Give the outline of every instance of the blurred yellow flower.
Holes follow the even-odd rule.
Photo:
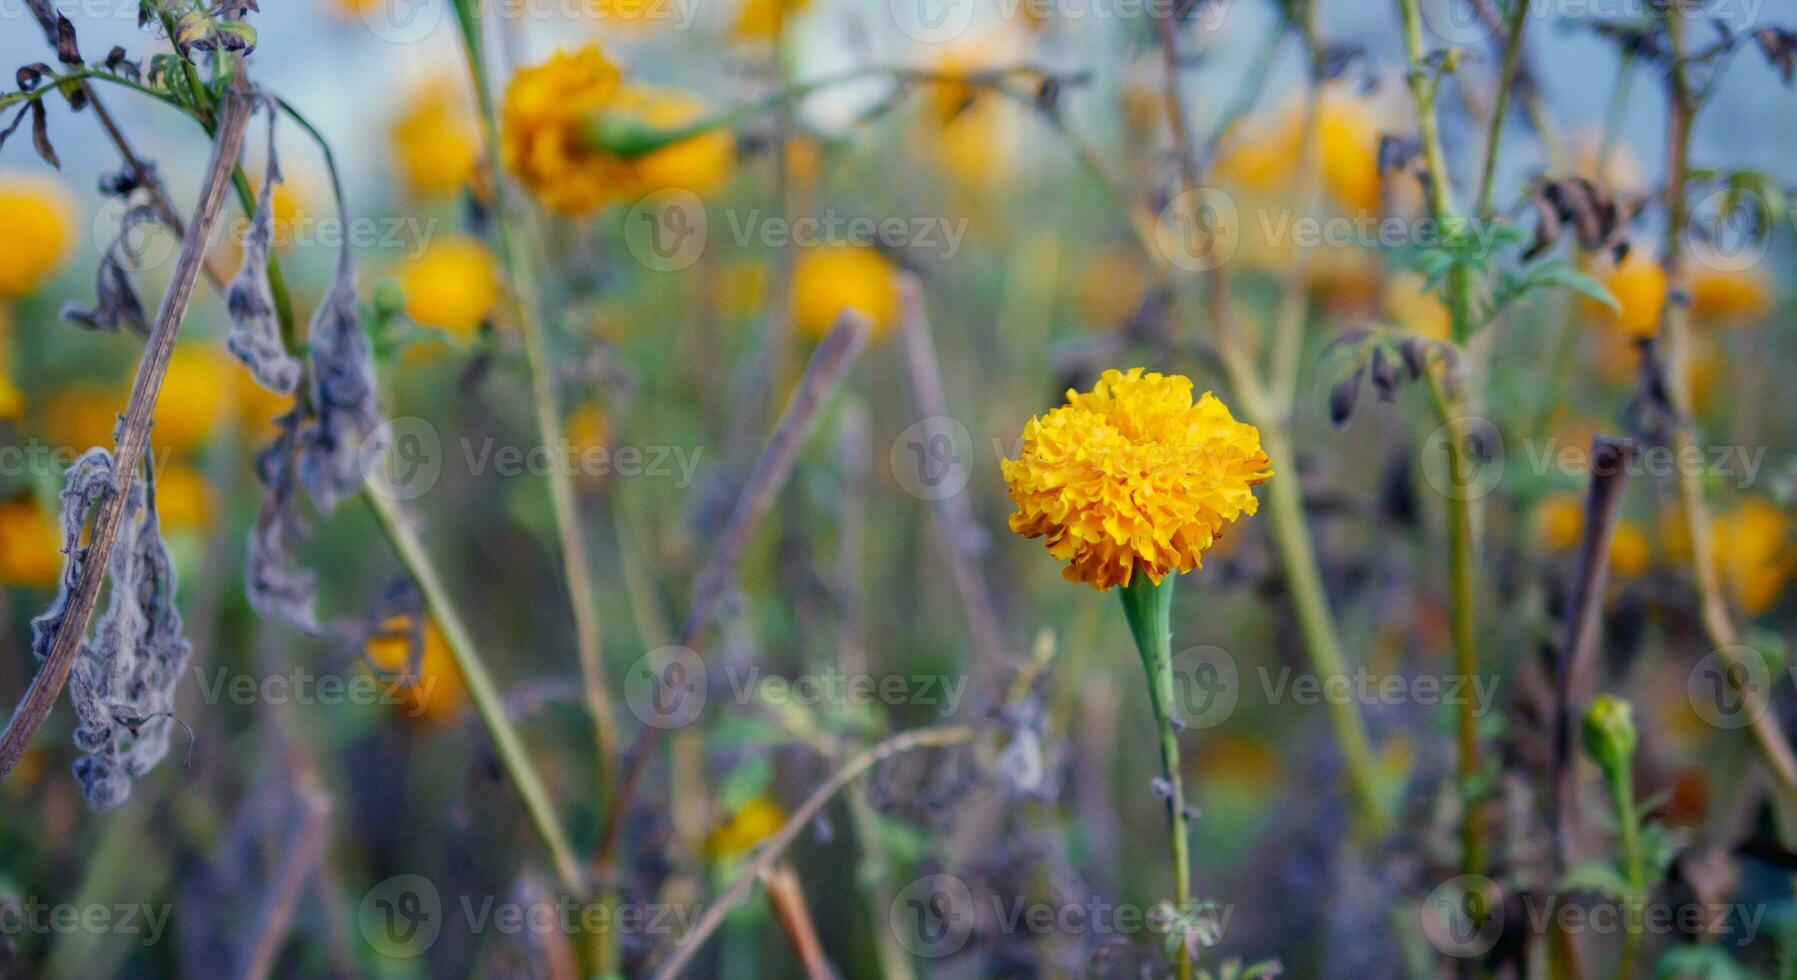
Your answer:
[[[112,447],[118,416],[125,406],[126,396],[120,389],[90,381],[76,381],[58,387],[38,404],[33,406],[34,414],[39,416],[39,428],[57,448],[78,453],[95,446]],[[159,435],[152,430],[152,441]]]
[[[407,106],[389,130],[392,155],[401,180],[412,193],[425,197],[437,197],[455,194],[463,188],[475,172],[480,152],[480,136],[470,110],[458,87],[445,80],[434,80],[414,92]]]
[[[366,644],[365,653],[370,663],[385,675],[404,676],[402,688],[407,718],[436,722],[451,721],[461,713],[467,702],[466,687],[445,636],[433,618],[425,620],[421,632],[421,646],[416,673],[409,675],[409,649],[405,633],[405,617],[395,617],[383,624],[384,633],[371,638]]]
[[[701,195],[724,183],[734,162],[734,138],[725,128],[712,129],[651,152],[627,158],[595,145],[592,126],[604,113],[622,128],[634,123],[660,129],[693,122],[704,116],[705,104],[689,94],[644,86],[623,87],[619,69],[607,60],[598,47],[591,45],[574,52],[559,52],[544,63],[519,71],[508,87],[504,101],[501,147],[504,164],[551,209],[571,214],[584,214],[611,202],[634,198],[657,190],[681,188]]]
[[[442,329],[464,342],[472,338],[479,326],[493,314],[501,297],[501,278],[497,262],[485,245],[470,236],[451,236],[431,242],[422,255],[406,264],[397,277],[406,299],[405,314],[419,324]]]
[[[76,239],[78,209],[72,196],[61,184],[49,179],[19,175],[0,175],[0,245],[0,297],[25,295],[33,292],[60,269],[69,257]]]
[[[0,502],[0,586],[46,588],[55,585],[62,566],[60,533],[51,515],[34,499],[23,498]]]
[[[593,114],[609,105],[621,87],[621,73],[595,45],[589,45],[575,52],[559,51],[544,63],[519,70],[507,87],[503,105],[501,146],[504,165],[519,177],[551,209],[572,213],[585,213],[616,197],[619,163],[609,155],[585,149],[586,134],[580,130]]]
[[[871,247],[837,244],[805,249],[796,261],[793,276],[793,314],[795,327],[800,336],[820,340],[833,326],[843,310],[853,308],[869,318],[874,338],[883,336],[897,324],[900,302],[897,273],[890,260]]]
[[[160,522],[165,529],[202,529],[211,526],[214,510],[210,487],[192,465],[185,463],[175,463],[164,468],[155,474],[155,497]]]
[[[1620,316],[1605,309],[1605,314],[1628,335],[1637,339],[1652,337],[1657,333],[1668,292],[1667,278],[1659,262],[1645,249],[1633,248],[1623,261],[1609,270],[1603,282],[1621,306]]]
[[[1608,557],[1610,569],[1618,578],[1626,579],[1638,577],[1646,572],[1652,565],[1652,548],[1647,532],[1637,524],[1629,521],[1621,521],[1615,529]]]
[[[1656,531],[1662,550],[1669,561],[1682,564],[1690,562],[1692,555],[1692,544],[1689,525],[1682,504],[1675,499],[1661,506],[1656,513]]]
[[[1139,253],[1129,248],[1113,243],[1102,247],[1085,263],[1078,283],[1076,305],[1086,327],[1099,330],[1113,329],[1127,321],[1140,307],[1151,282]]]
[[[632,182],[631,194],[640,194],[669,189],[683,189],[702,196],[715,192],[729,179],[735,165],[735,143],[733,134],[726,128],[715,128],[628,161]],[[697,97],[685,92],[647,86],[632,86],[623,89],[607,111],[623,114],[659,129],[669,129],[701,120],[707,114],[707,105]]]
[[[1741,609],[1752,616],[1766,613],[1778,605],[1797,565],[1797,553],[1791,546],[1791,521],[1783,509],[1761,498],[1749,498],[1729,514],[1718,516],[1712,523],[1713,551],[1720,572]]]
[[[1225,526],[1259,507],[1251,489],[1273,476],[1256,428],[1236,421],[1223,403],[1207,392],[1194,405],[1190,378],[1131,369],[1127,374],[1108,369],[1089,393],[1068,390],[1066,404],[1026,423],[1020,457],[1000,464],[1018,511],[1010,517],[1011,530],[1029,537],[1043,537],[1052,556],[1069,562],[1063,576],[1104,590],[1130,583],[1138,570],[1157,585],[1166,575],[1196,569]]]
[[[574,452],[581,454],[607,449],[610,445],[612,434],[609,420],[598,400],[589,400],[575,407],[569,414],[564,424],[564,437]],[[603,482],[603,473],[582,468],[581,473],[582,482],[593,484]]]
[[[1342,208],[1356,212],[1371,212],[1379,208],[1381,183],[1377,159],[1380,130],[1366,101],[1334,87],[1325,92],[1318,111],[1317,128],[1323,182],[1333,200]],[[1246,128],[1239,139],[1232,132],[1216,162],[1216,174],[1226,184],[1253,194],[1274,194],[1288,191],[1297,173],[1305,137],[1305,111],[1302,105],[1291,106],[1270,127]]]
[[[779,34],[783,25],[794,16],[802,12],[810,6],[810,0],[744,0],[733,26],[733,35],[740,41],[765,43],[773,41]]]
[[[1536,523],[1539,543],[1543,549],[1552,552],[1567,551],[1577,547],[1583,536],[1584,526],[1584,506],[1580,495],[1570,492],[1556,492],[1543,498],[1536,513]]]
[[[180,454],[189,452],[203,445],[219,427],[228,403],[224,386],[232,383],[232,374],[243,369],[215,343],[201,341],[177,346],[170,359],[154,412],[151,445]],[[117,409],[123,407],[124,395],[115,396]]]
[[[766,269],[760,261],[742,260],[724,265],[710,281],[710,297],[721,314],[733,320],[745,319],[760,310],[766,291]]]
[[[1739,269],[1730,268],[1731,263],[1723,262],[1698,250],[1687,267],[1691,270],[1692,313],[1701,320],[1714,322],[1748,321],[1766,317],[1772,310],[1774,301],[1772,285],[1762,266]]]
[[[1452,316],[1436,293],[1425,290],[1425,279],[1418,274],[1402,272],[1391,275],[1382,294],[1386,315],[1392,324],[1431,339],[1445,341],[1452,335]]]
[[[749,801],[714,828],[707,841],[707,849],[714,857],[727,858],[740,856],[779,831],[786,821],[787,815],[778,803],[764,796],[759,796]]]

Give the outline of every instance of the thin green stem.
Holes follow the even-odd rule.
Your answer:
[[[510,205],[499,148],[500,128],[481,49],[483,35],[478,7],[466,0],[458,0],[456,7],[483,134],[486,159],[493,189],[500,258],[507,273],[511,316],[520,332],[529,368],[534,416],[541,438],[548,447],[566,442],[555,391],[554,372],[538,312],[536,278],[529,252],[517,235],[518,212]],[[603,812],[616,775],[617,724],[603,667],[600,628],[585,536],[570,472],[554,468],[547,478],[575,626],[586,706],[593,722],[598,774],[596,812]]]
[[[1207,284],[1208,311],[1216,346],[1234,394],[1241,401],[1244,417],[1262,431],[1262,446],[1278,476],[1268,490],[1274,533],[1305,638],[1305,649],[1318,676],[1325,679],[1346,675],[1346,660],[1321,576],[1299,489],[1298,468],[1290,441],[1288,401],[1267,395],[1249,355],[1244,351],[1231,322],[1227,263],[1212,267]],[[1330,702],[1329,718],[1347,770],[1348,788],[1364,831],[1376,837],[1386,824],[1365,723],[1358,704]],[[1156,24],[1163,52],[1168,125],[1174,139],[1184,193],[1194,194],[1200,184],[1198,163],[1194,161],[1176,69],[1178,63],[1173,25],[1163,21]],[[1318,2],[1307,3],[1302,28],[1315,58],[1313,18],[1318,17]]]
[[[1633,964],[1637,956],[1642,928],[1642,908],[1647,886],[1643,853],[1639,841],[1639,817],[1635,806],[1630,767],[1625,760],[1622,764],[1606,768],[1606,780],[1610,789],[1618,823],[1620,843],[1623,854],[1626,877],[1631,891],[1626,900],[1626,925],[1618,975],[1619,980],[1628,980],[1633,974]]]
[[[1427,174],[1429,208],[1436,222],[1452,233],[1463,224],[1452,198],[1449,174],[1435,111],[1440,76],[1427,67],[1418,0],[1399,0],[1407,62],[1407,82],[1415,103]],[[1471,494],[1456,492],[1448,494],[1450,587],[1450,610],[1456,670],[1463,680],[1473,678],[1478,667],[1473,508]],[[1476,792],[1479,767],[1476,708],[1471,699],[1462,699],[1457,722],[1462,808],[1462,869],[1467,874],[1479,874],[1484,864]],[[1461,396],[1447,392],[1438,376],[1430,374],[1430,387],[1444,425],[1448,429],[1450,477],[1455,488],[1465,487],[1468,467],[1465,414]],[[1473,332],[1472,295],[1476,270],[1469,264],[1456,263],[1448,276],[1446,299],[1456,341],[1464,345]]]
[[[1176,576],[1169,576],[1157,585],[1139,576],[1120,591],[1124,610],[1144,667],[1158,733],[1170,824],[1170,848],[1174,875],[1176,920],[1181,922],[1192,911],[1188,828],[1176,724],[1173,714],[1174,678],[1172,666],[1170,611]],[[1176,959],[1178,980],[1190,980],[1192,973],[1191,953],[1185,935],[1179,937]]]
[[[1433,373],[1428,380],[1446,434],[1449,483],[1454,492],[1448,493],[1451,633],[1455,656],[1455,672],[1463,683],[1472,681],[1478,668],[1476,633],[1476,587],[1474,574],[1473,495],[1464,491],[1470,484],[1467,422],[1460,397],[1448,391]],[[1483,866],[1483,842],[1478,820],[1479,801],[1477,791],[1480,768],[1476,705],[1474,699],[1462,698],[1458,706],[1456,730],[1459,753],[1458,768],[1463,814],[1461,833],[1463,874],[1481,874]]]
[[[1530,7],[1530,0],[1510,0],[1512,6],[1506,28],[1505,49],[1495,101],[1489,128],[1477,206],[1475,212],[1481,221],[1488,220],[1492,217],[1492,198],[1503,130],[1509,111],[1512,93],[1517,83],[1523,47],[1524,31]]]
[[[547,848],[559,882],[572,896],[585,896],[588,892],[583,872],[554,813],[550,799],[522,741],[505,710],[503,700],[452,598],[421,541],[396,502],[373,492],[364,492],[361,497],[368,503],[383,532],[421,590],[432,615],[443,633],[470,695],[492,739],[499,761],[509,774],[527,814]]]

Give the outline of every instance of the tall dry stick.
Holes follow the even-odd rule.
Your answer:
[[[243,141],[252,103],[247,93],[247,81],[239,67],[219,113],[215,142],[193,218],[136,374],[115,446],[112,487],[99,507],[82,567],[65,618],[53,640],[51,649],[0,739],[0,780],[12,771],[34,735],[50,713],[68,677],[101,590],[112,548],[124,519],[129,492],[148,447],[152,416],[164,376],[203,263],[205,248],[218,218]]]

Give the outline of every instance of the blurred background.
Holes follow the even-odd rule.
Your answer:
[[[1039,544],[1010,533],[1001,459],[1015,456],[1024,424],[1109,367],[1179,371],[1239,408],[1197,302],[1167,302],[1116,195],[1153,215],[1177,192],[1154,19],[1139,4],[962,0],[527,0],[489,5],[486,59],[498,99],[515,71],[595,43],[629,80],[689,93],[659,126],[863,68],[869,76],[734,119],[726,145],[670,158],[661,201],[617,200],[583,215],[525,208],[562,455],[543,454],[526,349],[509,317],[481,126],[449,0],[264,3],[248,72],[312,123],[334,153],[348,212],[338,216],[328,162],[297,125],[281,123],[274,247],[301,323],[317,308],[347,243],[370,328],[392,458],[364,469],[434,559],[582,866],[645,922],[619,929],[621,973],[648,976],[811,792],[868,746],[905,729],[972,723],[975,744],[886,760],[822,809],[698,955],[690,976],[817,976],[816,951],[838,976],[1169,975],[1163,934],[1140,921],[1169,895],[1165,807],[1148,690],[1115,597],[1065,582]],[[1320,90],[1316,208],[1300,184],[1307,55],[1280,2],[1181,4],[1183,113],[1241,224],[1228,264],[1237,319],[1257,330],[1297,296],[1303,329],[1288,420],[1293,480],[1349,665],[1390,828],[1357,831],[1336,741],[1269,520],[1245,518],[1180,586],[1173,619],[1195,883],[1217,917],[1204,963],[1279,961],[1289,976],[1522,975],[1513,951],[1542,939],[1517,898],[1540,887],[1537,771],[1552,725],[1535,708],[1577,575],[1592,434],[1651,435],[1642,419],[1644,275],[1663,238],[1667,108],[1661,67],[1592,25],[1651,22],[1646,3],[1535,3],[1525,49],[1546,130],[1514,104],[1494,182],[1497,220],[1534,236],[1537,177],[1582,174],[1642,211],[1621,229],[1632,258],[1556,245],[1622,309],[1561,289],[1530,292],[1464,349],[1479,415],[1501,435],[1478,506],[1481,672],[1452,674],[1445,493],[1425,458],[1441,427],[1418,385],[1340,411],[1342,339],[1362,330],[1452,342],[1447,310],[1380,240],[1295,244],[1282,221],[1330,216],[1372,222],[1405,208],[1381,139],[1416,131],[1395,5],[1316,0],[1318,33],[1341,66]],[[193,653],[176,689],[174,747],[117,808],[92,810],[71,774],[73,714],[61,703],[0,790],[0,976],[575,976],[593,930],[567,921],[600,906],[559,886],[436,616],[425,613],[378,509],[357,496],[313,516],[297,561],[318,573],[321,636],[254,613],[244,597],[246,543],[264,497],[252,464],[291,401],[261,389],[225,351],[226,305],[202,279],[162,387],[152,439],[157,499]],[[1635,703],[1637,791],[1679,856],[1657,896],[1692,888],[1722,926],[1651,934],[1638,968],[1676,976],[1787,976],[1797,936],[1787,862],[1741,707],[1702,696],[1720,662],[1704,625],[1676,472],[1640,470],[1622,492],[1601,600],[1600,684]],[[93,117],[47,99],[59,170],[37,158],[23,130],[0,150],[0,702],[17,704],[36,669],[29,628],[57,587],[62,470],[87,446],[109,445],[143,346],[138,335],[80,330],[58,312],[88,302],[126,206],[100,189],[120,160]],[[1789,716],[1793,496],[1789,220],[1759,238],[1696,243],[1684,297],[1694,324],[1684,360],[1720,584],[1775,716]],[[846,307],[869,318],[873,337],[813,421],[694,654],[673,652],[708,557],[818,343]],[[1791,89],[1746,40],[1722,65],[1691,141],[1694,165],[1797,183]],[[660,727],[633,804],[608,828],[548,470],[570,477],[621,740],[608,763]],[[1445,940],[1428,929],[1431,896],[1459,896],[1452,697],[1474,697],[1490,775],[1485,831],[1508,917]],[[1472,3],[1426,0],[1427,44],[1465,54],[1441,93],[1442,138],[1463,199],[1477,183],[1502,49]],[[186,212],[212,148],[192,119],[121,88],[101,87],[107,107]],[[64,2],[89,60],[118,45],[144,64],[171,44],[125,0]],[[127,267],[152,312],[174,268],[175,238],[137,226]],[[55,61],[23,0],[0,0],[0,64]],[[1700,13],[1740,38],[1797,16],[1776,0],[1719,0]],[[952,77],[1023,67],[1023,99],[975,84],[897,83],[888,66]],[[232,198],[207,254],[223,279],[237,271],[249,217]],[[920,360],[899,324],[907,282],[918,282],[934,351]],[[701,702],[670,725],[661,697],[673,663]],[[915,915],[944,901],[972,908],[943,939]],[[245,143],[244,171],[259,188],[267,159],[261,115]],[[670,212],[699,231],[664,248]],[[915,392],[938,372],[940,410]]]

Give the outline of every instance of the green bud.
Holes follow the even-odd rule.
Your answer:
[[[1626,772],[1639,738],[1632,718],[1632,705],[1626,700],[1606,694],[1598,697],[1591,703],[1583,721],[1583,740],[1587,752],[1607,773]]]
[[[405,308],[406,298],[403,289],[395,279],[386,276],[377,282],[373,291],[372,302],[376,317],[384,320],[399,316]]]

